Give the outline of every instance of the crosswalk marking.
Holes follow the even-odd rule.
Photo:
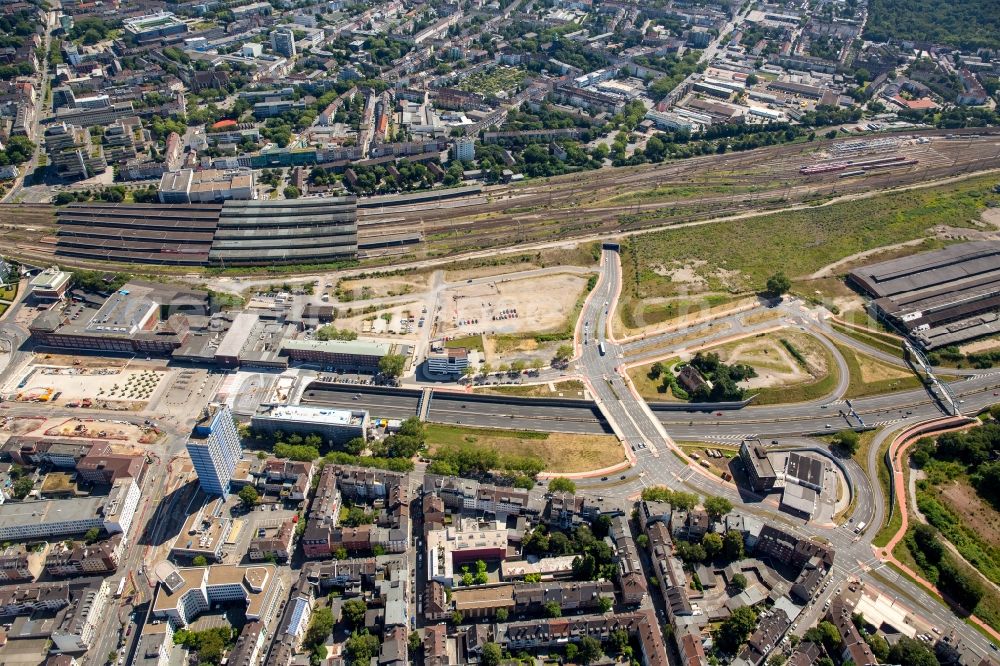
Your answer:
[[[740,433],[736,434],[706,435],[704,439],[716,441],[724,441],[728,442],[733,441],[741,441],[745,439],[753,439],[757,437],[758,433]]]

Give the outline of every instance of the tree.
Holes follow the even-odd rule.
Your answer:
[[[246,485],[239,491],[238,496],[244,508],[248,510],[253,508],[259,500],[259,494],[255,487],[251,485]]]
[[[557,349],[555,355],[555,359],[559,361],[566,361],[570,359],[573,355],[574,351],[573,346],[568,344],[561,344]]]
[[[29,476],[22,476],[15,481],[12,488],[13,497],[19,500],[23,500],[32,490],[34,486],[34,482]]]
[[[860,440],[858,433],[850,429],[844,429],[837,433],[833,441],[834,445],[839,447],[852,456],[858,451]]]
[[[208,565],[207,558],[203,555],[196,555],[192,560],[192,565],[196,567],[204,567]]]
[[[623,629],[617,629],[612,632],[608,640],[608,647],[610,647],[612,651],[618,654],[622,654],[629,648],[630,638],[628,632]]]
[[[589,636],[584,636],[579,642],[578,661],[583,664],[586,665],[598,660],[602,656],[603,652],[599,641]]]
[[[890,649],[887,640],[882,636],[878,634],[865,634],[864,637],[876,658],[881,662],[886,662],[889,656]]]
[[[938,666],[938,661],[932,651],[921,641],[903,636],[889,649],[887,659],[888,663],[903,664],[910,666]]]
[[[576,643],[567,643],[565,647],[565,651],[566,661],[571,662],[575,662],[577,659],[579,653],[579,649]]]
[[[488,642],[483,645],[481,657],[481,663],[485,666],[499,666],[503,658],[502,648],[496,642]]]
[[[715,635],[720,648],[727,653],[734,654],[745,641],[755,627],[757,619],[757,613],[750,607],[745,606],[736,609],[730,615],[720,626]]]
[[[298,188],[294,186],[290,185],[284,188],[283,192],[285,199],[296,199],[300,196],[300,192]]]
[[[342,520],[341,524],[351,527],[356,527],[363,525],[374,523],[374,515],[367,513],[361,506],[351,506]]]
[[[791,287],[791,282],[781,271],[769,277],[766,283],[766,292],[769,296],[777,298],[788,292]]]
[[[419,652],[422,646],[422,640],[420,632],[416,631],[412,631],[408,637],[408,651],[410,655],[414,655]]]
[[[710,532],[704,535],[701,544],[704,549],[707,560],[713,560],[723,551],[723,542],[722,538],[718,533]]]
[[[367,629],[360,632],[354,631],[345,644],[345,649],[350,656],[352,664],[368,664],[372,658],[377,656],[379,652],[380,644],[378,637],[368,633]]]
[[[548,486],[549,492],[562,492],[575,493],[576,489],[576,486],[574,482],[564,477],[556,477],[551,480]]]
[[[401,376],[404,369],[406,360],[404,356],[397,354],[389,354],[379,359],[379,371],[383,374],[395,378]]]
[[[488,579],[487,566],[485,562],[481,560],[476,560],[476,566],[475,583],[478,585],[483,585],[488,583]]]
[[[360,455],[366,447],[366,443],[363,437],[356,437],[347,441],[344,446],[344,451],[352,455]]]
[[[453,625],[460,625],[464,622],[464,617],[461,612],[456,610],[451,614],[450,619]]]
[[[84,539],[88,544],[92,544],[96,542],[99,538],[101,530],[97,527],[94,527],[87,530],[85,534]]]
[[[544,609],[546,617],[553,618],[557,618],[561,616],[561,605],[556,601],[551,601],[544,604]]]
[[[729,561],[735,561],[743,558],[744,554],[744,543],[742,534],[735,530],[729,530],[723,537],[723,556]]]
[[[585,553],[584,555],[575,557],[572,563],[573,576],[574,580],[585,581],[593,580],[597,571],[597,564],[594,556],[589,553]]]
[[[495,614],[495,617],[497,621],[502,623],[507,621],[509,614],[508,610],[505,608],[498,608]]]
[[[320,607],[312,613],[311,620],[303,641],[307,647],[312,648],[324,644],[331,633],[335,624],[332,610],[328,607]]]
[[[675,552],[680,559],[687,563],[701,562],[705,560],[707,556],[705,549],[701,544],[695,544],[685,541],[675,542]]]
[[[226,648],[226,641],[221,632],[210,631],[204,632],[200,639],[197,649],[198,659],[199,663],[210,664],[216,664],[220,663],[224,652]]]
[[[938,586],[953,598],[959,605],[968,610],[975,609],[985,592],[983,587],[978,580],[957,565],[949,558],[943,558],[938,567],[939,574],[938,579]]]
[[[823,621],[811,628],[804,634],[803,638],[808,641],[823,645],[829,654],[839,651],[842,640],[839,631],[835,625],[828,621]]]
[[[367,606],[364,600],[360,599],[350,599],[342,604],[342,618],[351,628],[359,628],[364,626],[365,622],[365,617],[367,610]]]
[[[717,521],[724,515],[732,511],[732,503],[727,499],[720,497],[707,497],[704,502],[704,506],[706,511],[712,520]]]
[[[741,573],[736,573],[733,577],[731,581],[731,585],[736,591],[741,592],[745,590],[747,586],[748,582],[746,576]]]
[[[317,329],[315,335],[316,339],[322,341],[336,340],[345,341],[357,340],[357,332],[349,329],[339,329],[332,325],[326,325]]]
[[[601,613],[606,613],[610,611],[613,607],[613,600],[608,597],[600,596],[598,602],[598,607]]]

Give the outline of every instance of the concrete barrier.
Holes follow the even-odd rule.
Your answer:
[[[690,412],[705,411],[709,412],[716,411],[730,411],[742,409],[749,406],[756,396],[752,396],[741,402],[698,403],[655,402],[651,402],[647,403],[652,411],[681,411]]]
[[[433,400],[454,401],[493,404],[498,404],[528,406],[545,406],[569,408],[584,408],[595,409],[597,404],[593,401],[575,398],[556,398],[509,396],[467,393],[448,393],[436,391],[433,396]]]
[[[395,395],[415,398],[419,399],[422,394],[422,389],[412,389],[397,387],[335,383],[319,381],[313,381],[305,387],[304,391],[315,390],[321,390],[334,392],[385,395]]]

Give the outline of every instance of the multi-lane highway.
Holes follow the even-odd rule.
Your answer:
[[[431,421],[466,425],[574,432],[614,432],[623,442],[634,465],[623,477],[612,480],[579,479],[580,488],[622,501],[635,496],[646,486],[664,485],[727,498],[744,511],[757,515],[767,522],[786,525],[805,535],[828,540],[838,550],[827,593],[806,610],[804,622],[815,622],[825,599],[852,579],[860,577],[898,599],[899,603],[934,625],[953,627],[963,641],[985,655],[992,650],[983,636],[957,618],[922,588],[901,577],[877,558],[870,541],[886,514],[885,499],[872,483],[882,462],[877,452],[888,438],[907,426],[947,415],[933,394],[922,388],[852,400],[855,416],[848,416],[849,406],[840,398],[848,388],[848,369],[839,351],[822,336],[816,336],[831,352],[839,367],[840,380],[829,396],[811,402],[727,410],[671,408],[652,410],[625,379],[625,364],[639,355],[648,355],[651,347],[664,354],[675,332],[620,345],[610,333],[609,321],[621,287],[621,269],[617,252],[605,251],[601,257],[600,279],[586,301],[576,331],[574,369],[588,385],[595,400],[591,406],[582,401],[484,400],[461,392],[436,392],[426,413]],[[851,519],[841,525],[810,523],[780,512],[775,498],[758,496],[729,484],[696,465],[686,463],[672,440],[735,441],[752,436],[777,440],[780,445],[803,445],[802,435],[833,432],[848,427],[880,427],[864,467],[853,460],[842,461],[855,498]],[[363,388],[306,392],[304,399],[339,406],[365,406],[375,416],[404,417],[416,414],[419,398],[415,392],[403,396]],[[1000,400],[1000,373],[968,372],[964,378],[950,383],[962,409],[970,414]],[[783,324],[825,334],[846,345],[859,346],[855,340],[832,332],[827,324],[793,301],[781,305]],[[747,333],[742,322],[729,322],[740,332]],[[868,527],[858,535],[854,530],[861,522]],[[899,364],[901,360],[887,356],[884,360]]]

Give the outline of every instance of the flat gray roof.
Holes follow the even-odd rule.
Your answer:
[[[360,340],[348,341],[332,340],[328,341],[310,340],[287,340],[282,343],[282,349],[291,349],[357,355],[385,356],[392,353],[394,345],[385,342],[367,341]]]
[[[850,271],[851,278],[877,298],[930,288],[1000,270],[1000,241],[977,241],[952,245],[937,251],[926,252],[861,267]]]
[[[235,317],[232,324],[222,340],[216,352],[215,356],[238,357],[252,334],[260,318],[258,314],[242,312]]]
[[[6,502],[0,506],[0,523],[7,527],[52,522],[63,522],[92,519],[101,516],[101,511],[107,498],[101,496],[67,499],[18,502]]]
[[[816,490],[795,484],[787,484],[784,489],[781,500],[782,505],[805,514],[811,515],[815,506],[816,494]]]

